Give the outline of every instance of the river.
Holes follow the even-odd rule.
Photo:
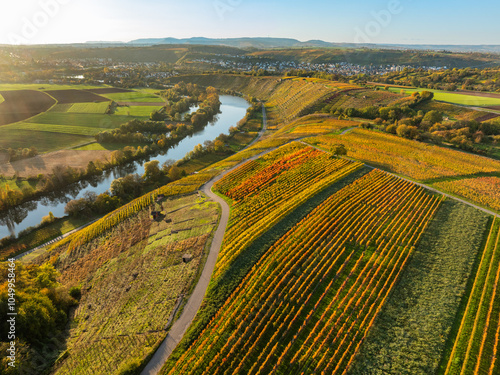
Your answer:
[[[64,209],[68,200],[81,198],[88,191],[99,194],[108,190],[113,180],[131,173],[137,173],[141,176],[144,172],[144,163],[150,160],[158,160],[161,164],[168,160],[177,160],[181,159],[198,144],[202,144],[207,140],[212,140],[222,133],[228,134],[230,126],[235,126],[237,122],[243,118],[250,104],[242,98],[226,95],[220,95],[221,104],[220,111],[216,118],[203,129],[196,133],[183,139],[177,146],[171,148],[163,154],[151,155],[148,159],[130,163],[124,166],[114,168],[105,172],[103,176],[91,182],[84,181],[68,187],[64,194],[59,192],[24,204],[0,214],[0,238],[13,234],[40,223],[43,217],[51,212],[57,217],[65,216]]]

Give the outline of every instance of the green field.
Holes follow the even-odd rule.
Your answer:
[[[132,92],[119,93],[105,94],[101,94],[101,96],[105,97],[118,102],[154,102],[163,103],[163,100],[159,97],[153,94],[136,91]]]
[[[71,108],[73,104],[57,104],[55,105],[46,112],[51,112],[66,113]]]
[[[113,116],[105,114],[110,102],[95,103],[56,104],[47,111],[20,122],[10,124],[2,127],[4,131],[0,139],[0,149],[36,146],[39,152],[48,152],[60,149],[75,147],[93,140],[92,136],[102,131],[117,128],[122,124],[135,118],[147,119],[150,113],[159,108],[163,101],[158,97],[149,92],[136,91],[128,93],[109,94],[113,99],[119,100],[143,102],[158,102],[159,106],[135,106],[119,108]],[[95,86],[75,85],[38,85],[0,84],[0,90],[18,90],[29,89],[34,90],[95,88]],[[98,148],[89,149],[110,149],[109,147],[93,146]]]
[[[127,116],[112,116],[103,114],[87,113],[68,113],[46,112],[30,119],[26,122],[41,124],[60,125],[82,126],[103,129],[110,129],[118,127],[123,123],[124,123],[132,119]]]
[[[450,103],[471,106],[500,106],[500,98],[483,97],[470,95],[457,94],[445,92],[438,90],[426,89],[408,88],[404,88],[390,87],[389,90],[396,93],[400,93],[402,89],[406,94],[410,94],[414,92],[429,91],[434,93],[434,99],[437,100]]]
[[[1,104],[4,100],[3,96],[1,94],[0,96],[0,102]]]
[[[70,134],[28,130],[14,129],[9,129],[8,131],[4,131],[0,139],[0,149],[14,148],[23,148],[31,146],[35,146],[40,153],[54,151],[92,141],[94,138],[89,136]],[[1,129],[8,130],[5,126]]]
[[[71,105],[67,111],[67,112],[72,113],[87,113],[104,114],[108,108],[110,103],[104,102],[100,103],[76,103]]]
[[[62,133],[68,134],[81,135],[92,136],[103,130],[108,130],[105,128],[100,128],[80,126],[64,125],[49,124],[25,123],[21,122],[9,126],[9,129],[25,130],[45,132]]]
[[[132,119],[132,117],[124,116],[112,116],[103,114],[85,113],[46,112],[36,116],[26,121],[3,126],[3,129],[9,132],[16,130],[45,132],[54,133],[64,133],[73,135],[88,136],[92,136],[100,132],[115,128]],[[32,144],[31,137],[24,141]],[[74,143],[69,144],[62,144],[66,147],[73,145]],[[27,147],[27,143],[23,143],[22,146],[15,147]],[[6,141],[2,138],[2,142]],[[3,146],[7,148],[11,146]]]
[[[41,84],[9,84],[5,83],[0,85],[0,91],[5,90],[38,90],[42,91],[49,90],[54,90],[77,89],[90,89],[112,87],[107,85],[100,86],[90,85],[76,85],[66,84],[66,85],[39,83]]]
[[[151,113],[152,112],[161,108],[162,107],[156,106],[126,106],[124,107],[118,107],[115,112],[114,114],[117,115],[133,116],[140,117],[149,117]]]

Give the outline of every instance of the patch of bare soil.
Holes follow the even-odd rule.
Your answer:
[[[0,153],[0,174],[11,177],[15,174],[25,178],[32,176],[36,176],[39,174],[47,174],[52,172],[53,168],[59,165],[66,166],[70,166],[73,168],[86,168],[89,162],[99,160],[103,162],[109,159],[111,151],[103,150],[63,150],[36,156],[32,158],[15,161],[11,163],[7,162]]]

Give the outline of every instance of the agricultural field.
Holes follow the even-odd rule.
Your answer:
[[[123,123],[131,119],[127,116],[112,116],[103,114],[89,113],[70,113],[50,112],[50,111],[33,118],[26,122],[30,123],[77,126],[90,127],[98,129],[110,129],[118,127]]]
[[[492,224],[474,281],[452,350],[443,373],[447,374],[497,374],[500,370],[500,365],[498,361],[499,351],[500,323],[500,227],[500,222],[497,217]]]
[[[5,130],[9,130],[0,138],[0,148],[17,147],[25,147],[33,145],[31,141],[35,136],[37,140],[36,146],[39,152],[43,152],[59,150],[64,146],[69,147],[90,142],[94,140],[93,136],[99,132],[115,128],[135,117],[124,116],[118,115],[114,116],[96,113],[89,113],[93,106],[98,104],[91,103],[91,107],[87,113],[77,112],[62,112],[61,105],[57,105],[56,111],[51,111],[40,114],[28,120],[8,125],[4,125]],[[72,142],[67,141],[68,137],[81,137]],[[30,133],[28,138],[22,138],[25,133]],[[107,109],[108,103],[103,103]],[[89,104],[83,104],[84,107]]]
[[[128,116],[141,117],[145,117],[149,118],[151,113],[161,108],[160,106],[120,106],[115,109],[114,115]]]
[[[83,85],[18,85],[0,84],[5,102],[0,104],[0,125],[6,126],[0,141],[0,149],[17,148],[24,148],[33,146],[32,139],[37,138],[37,150],[42,153],[74,147],[91,142],[94,135],[100,132],[118,127],[122,124],[134,118],[146,118],[164,102],[158,97],[149,93],[109,87],[99,87]],[[138,104],[146,104],[143,100],[157,102],[159,106],[131,107],[125,111],[112,115],[105,115],[111,99],[97,94],[127,96],[131,101],[138,100]]]
[[[56,268],[61,273],[60,280],[64,286],[81,285],[82,295],[80,302],[71,320],[65,351],[52,369],[51,374],[115,373],[143,360],[165,336],[176,312],[182,307],[184,295],[188,294],[197,277],[210,236],[219,216],[217,204],[206,200],[202,195],[192,194],[182,197],[173,197],[156,204],[156,209],[163,211],[160,219],[152,220],[148,208],[125,220],[108,231],[105,236],[99,237],[70,251],[64,246],[55,248],[49,256],[55,259]],[[193,259],[185,264],[181,257],[188,252]],[[23,366],[34,365],[39,358],[32,358]],[[34,366],[25,374],[39,374]],[[42,255],[36,262],[45,261],[46,257]]]
[[[304,141],[329,150],[332,144],[342,143],[347,147],[349,156],[356,159],[427,184],[450,193],[461,196],[474,202],[497,210],[500,206],[499,196],[491,184],[496,182],[500,174],[500,161],[437,146],[413,141],[385,133],[360,129],[355,129],[347,134],[341,135],[331,135],[309,138]]]
[[[347,374],[353,375],[378,374],[403,375],[421,375],[436,374],[447,347],[447,343],[457,319],[459,308],[466,291],[469,278],[474,275],[474,265],[481,253],[481,245],[488,232],[489,216],[478,210],[447,198],[441,206],[423,234],[397,284],[382,309],[360,350],[358,356]]]
[[[271,246],[227,300],[198,338],[178,360],[163,370],[162,374],[209,374],[236,373],[253,374],[326,373],[330,374],[343,373],[350,365],[370,327],[413,251],[414,247],[439,205],[441,198],[426,193],[422,188],[379,171],[373,171],[334,194]],[[229,195],[238,194],[239,188]]]
[[[154,203],[158,195],[162,194],[167,197],[191,193],[197,191],[200,187],[217,174],[217,172],[200,172],[200,173],[188,176],[176,181],[172,182],[133,200],[108,214],[89,226],[67,237],[55,244],[49,247],[49,252],[57,248],[67,245],[68,251],[72,251],[102,235],[106,232],[130,217],[136,214]]]
[[[401,100],[401,96],[395,94],[384,90],[353,89],[352,89],[339,92],[326,99],[325,103],[333,109],[342,108],[363,108],[369,106],[387,106],[392,105]]]
[[[53,98],[42,92],[31,90],[19,90],[17,91],[1,91],[0,93],[4,100],[0,105],[0,125],[10,124],[19,121],[27,119],[47,110],[55,104],[57,103]]]
[[[347,120],[339,120],[328,115],[324,114],[314,114],[301,117],[298,119],[286,125],[275,133],[273,136],[276,137],[288,135],[289,137],[300,138],[315,135],[328,134],[342,131],[350,128],[359,126],[359,122]]]
[[[290,211],[334,182],[360,168],[361,164],[341,159],[331,158],[328,154],[296,142],[281,147],[267,154],[256,160],[245,163],[234,171],[228,174],[214,185],[214,189],[228,198],[233,202],[231,209],[231,215],[213,276],[216,279],[251,243]]]
[[[89,136],[67,133],[56,133],[40,131],[25,130],[13,128],[3,132],[0,138],[0,149],[17,148],[22,148],[34,146],[33,140],[36,139],[36,147],[38,152],[42,153],[54,151],[87,143],[94,140],[94,138]]]
[[[89,162],[98,160],[103,163],[109,161],[111,152],[108,150],[80,151],[72,150],[60,150],[49,153],[35,156],[33,158],[17,160],[9,163],[4,163],[0,164],[0,174],[7,176],[12,176],[16,175],[23,178],[35,177],[39,174],[48,174],[52,173],[54,168],[62,164],[76,169],[81,168],[86,168]],[[26,184],[19,183],[16,190],[21,190]]]
[[[403,91],[407,94],[410,94],[414,92],[429,91],[434,93],[434,98],[435,100],[449,103],[462,105],[479,107],[500,106],[500,97],[473,95],[468,94],[447,92],[439,90],[416,88],[402,88],[390,87],[389,91],[396,93]]]
[[[103,88],[96,88],[86,89],[86,90],[98,95],[103,94],[125,93],[133,92],[133,90],[120,88],[110,87],[105,87]]]
[[[154,103],[158,102],[159,103],[163,103],[163,100],[159,96],[149,93],[138,91],[134,91],[130,92],[110,93],[101,94],[110,100],[118,102],[139,102],[137,103],[143,102]]]
[[[101,102],[110,101],[104,97],[100,96],[89,91],[84,90],[72,89],[67,90],[49,90],[43,91],[56,99],[59,104],[76,103],[84,103]]]
[[[344,84],[338,85],[331,84],[326,84],[326,81],[302,78],[293,78],[289,79],[284,79],[273,91],[266,104],[267,105],[270,124],[270,129],[278,128],[282,124],[290,121],[302,115],[304,111],[311,107],[316,103],[336,91],[349,87]]]
[[[101,103],[76,103],[71,105],[67,110],[67,112],[72,113],[87,113],[104,114],[108,108],[109,106],[109,102],[103,102]]]

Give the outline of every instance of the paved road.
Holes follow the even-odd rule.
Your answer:
[[[218,176],[214,178],[202,187],[202,191],[209,197],[220,204],[222,208],[222,212],[220,222],[212,242],[210,252],[201,277],[193,293],[187,303],[179,319],[175,322],[167,336],[141,375],[156,375],[182,338],[185,332],[191,323],[200,307],[211,277],[220,248],[229,217],[229,207],[223,199],[213,193],[211,189],[214,183],[243,163],[257,158],[271,151],[268,149],[242,162]],[[498,216],[495,212],[486,209],[428,186],[402,177],[389,172],[388,173],[402,179],[412,182],[429,190],[446,196],[478,209],[491,215]],[[258,140],[265,131],[266,127],[266,115],[263,107],[264,126],[259,135],[249,146]],[[370,164],[363,163],[368,167],[374,169],[378,169]],[[302,139],[291,140],[290,142],[297,141],[310,145],[302,141]],[[353,127],[345,130],[342,134],[353,129]],[[354,160],[350,158],[345,159]]]
[[[256,159],[270,150],[266,150],[261,153],[243,161],[230,169],[212,179],[201,188],[202,192],[212,200],[220,204],[222,210],[219,224],[215,233],[211,244],[210,251],[200,278],[193,292],[187,302],[179,318],[172,326],[166,337],[146,367],[141,373],[141,375],[154,375],[158,374],[164,364],[181,339],[198,312],[207,289],[211,278],[222,242],[229,218],[230,209],[226,202],[211,191],[213,184],[223,177],[247,161]],[[264,133],[267,127],[267,120],[264,106],[262,106],[263,116],[263,127],[259,133],[257,138],[246,147],[248,147],[255,143]]]

